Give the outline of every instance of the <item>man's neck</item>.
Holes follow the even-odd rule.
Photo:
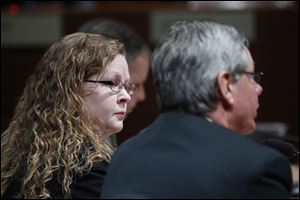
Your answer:
[[[233,129],[232,128],[230,125],[230,114],[225,110],[220,107],[218,107],[213,111],[211,112],[206,115],[206,119],[208,119],[208,121],[218,124],[225,127],[229,129]]]

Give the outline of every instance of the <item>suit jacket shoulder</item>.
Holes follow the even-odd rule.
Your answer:
[[[290,189],[290,170],[288,160],[277,152],[254,142],[249,139],[244,137],[237,133],[216,124],[212,123],[201,117],[182,113],[166,113],[159,116],[160,117],[147,128],[134,137],[122,144],[113,156],[103,187],[103,198],[120,197],[120,198],[129,197],[164,198],[247,198],[252,193],[257,194],[257,197],[262,197],[263,190],[268,192],[264,197],[284,196],[288,198],[288,193]],[[269,187],[268,191],[265,187]]]

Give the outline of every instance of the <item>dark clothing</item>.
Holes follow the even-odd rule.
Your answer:
[[[130,139],[120,146],[113,156],[102,189],[102,198],[179,198],[183,199],[190,198],[211,198],[215,199],[234,198],[240,199],[249,198],[289,198],[289,194],[292,185],[290,164],[287,159],[277,151],[259,144],[237,133],[216,124],[208,122],[205,118],[183,113],[165,113],[160,115],[154,123],[136,136]]]
[[[101,189],[103,182],[104,177],[107,169],[108,163],[104,161],[98,161],[93,163],[91,170],[89,172],[82,175],[74,175],[74,179],[70,187],[71,193],[73,199],[95,199],[100,197],[101,193]],[[63,199],[64,197],[62,191],[62,182],[60,178],[59,179],[56,172],[51,181],[47,183],[47,188],[50,192],[51,198],[58,199]],[[20,185],[23,180],[23,176],[18,175],[10,185],[7,190],[7,191],[1,198],[7,199],[14,198],[18,198],[16,196],[20,189]]]

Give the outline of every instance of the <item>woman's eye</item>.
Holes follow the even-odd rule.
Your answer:
[[[113,85],[115,86],[119,86],[121,82],[119,81],[112,81]]]
[[[107,85],[112,86],[116,84],[112,81],[101,81],[101,83]]]

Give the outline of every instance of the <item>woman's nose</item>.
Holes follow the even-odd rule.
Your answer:
[[[127,103],[131,100],[131,96],[129,94],[124,87],[119,93],[118,103]]]

